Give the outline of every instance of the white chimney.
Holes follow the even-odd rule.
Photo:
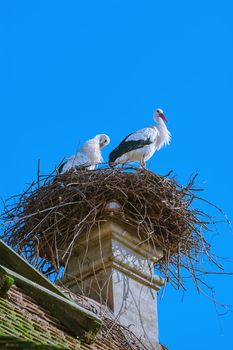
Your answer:
[[[158,349],[158,327],[157,304],[157,292],[165,281],[160,277],[154,274],[153,263],[162,258],[162,252],[149,242],[147,240],[143,241],[143,233],[137,232],[137,230],[119,221],[117,223],[112,221],[109,214],[120,211],[118,204],[111,203],[106,209],[106,222],[89,232],[80,236],[75,245],[70,258],[63,278],[61,282],[74,293],[83,294],[105,304],[111,309],[119,323],[127,327],[144,343],[147,348],[153,350]]]

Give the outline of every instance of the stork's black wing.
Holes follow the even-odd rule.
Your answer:
[[[143,139],[143,138],[135,140],[134,139],[133,141],[131,136],[135,133],[132,133],[125,137],[125,139],[110,153],[109,158],[109,163],[114,163],[116,159],[120,157],[124,154],[133,150],[135,150],[144,147],[144,146],[149,145],[153,142],[149,136]]]

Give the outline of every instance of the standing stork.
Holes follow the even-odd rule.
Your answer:
[[[72,168],[74,168],[82,165],[87,168],[86,169],[90,170],[94,170],[96,166],[96,164],[102,162],[103,160],[101,153],[102,148],[110,143],[110,139],[108,135],[104,134],[100,134],[91,139],[86,141],[77,153],[69,158],[64,162],[61,165],[58,170],[59,173],[62,174],[68,171]]]
[[[109,162],[110,166],[114,166],[114,164],[123,164],[127,162],[131,162],[138,161],[141,167],[146,167],[146,161],[150,159],[156,150],[160,149],[164,146],[169,144],[171,139],[171,135],[165,124],[168,121],[165,117],[162,109],[157,109],[154,113],[153,117],[157,124],[156,126],[152,126],[145,128],[139,130],[130,134],[110,153],[109,158]]]

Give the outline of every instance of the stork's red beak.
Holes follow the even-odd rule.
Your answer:
[[[163,113],[160,113],[159,115],[166,123],[167,121],[167,120]]]

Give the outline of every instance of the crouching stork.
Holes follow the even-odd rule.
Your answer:
[[[62,163],[58,170],[59,173],[62,174],[68,171],[73,168],[82,166],[86,167],[86,169],[90,170],[94,170],[96,166],[96,164],[102,162],[103,160],[101,153],[102,148],[110,143],[110,139],[107,135],[103,134],[99,134],[101,135],[97,135],[93,138],[85,142],[78,152],[74,155],[69,158]]]
[[[146,167],[146,161],[150,159],[153,155],[155,151],[160,149],[164,146],[170,144],[171,135],[165,124],[167,120],[164,115],[162,109],[157,109],[154,113],[153,117],[157,125],[141,129],[135,132],[130,134],[110,153],[109,158],[109,162],[110,166],[114,166],[116,164],[123,164],[127,162],[134,162],[136,161],[140,163],[140,167]]]

